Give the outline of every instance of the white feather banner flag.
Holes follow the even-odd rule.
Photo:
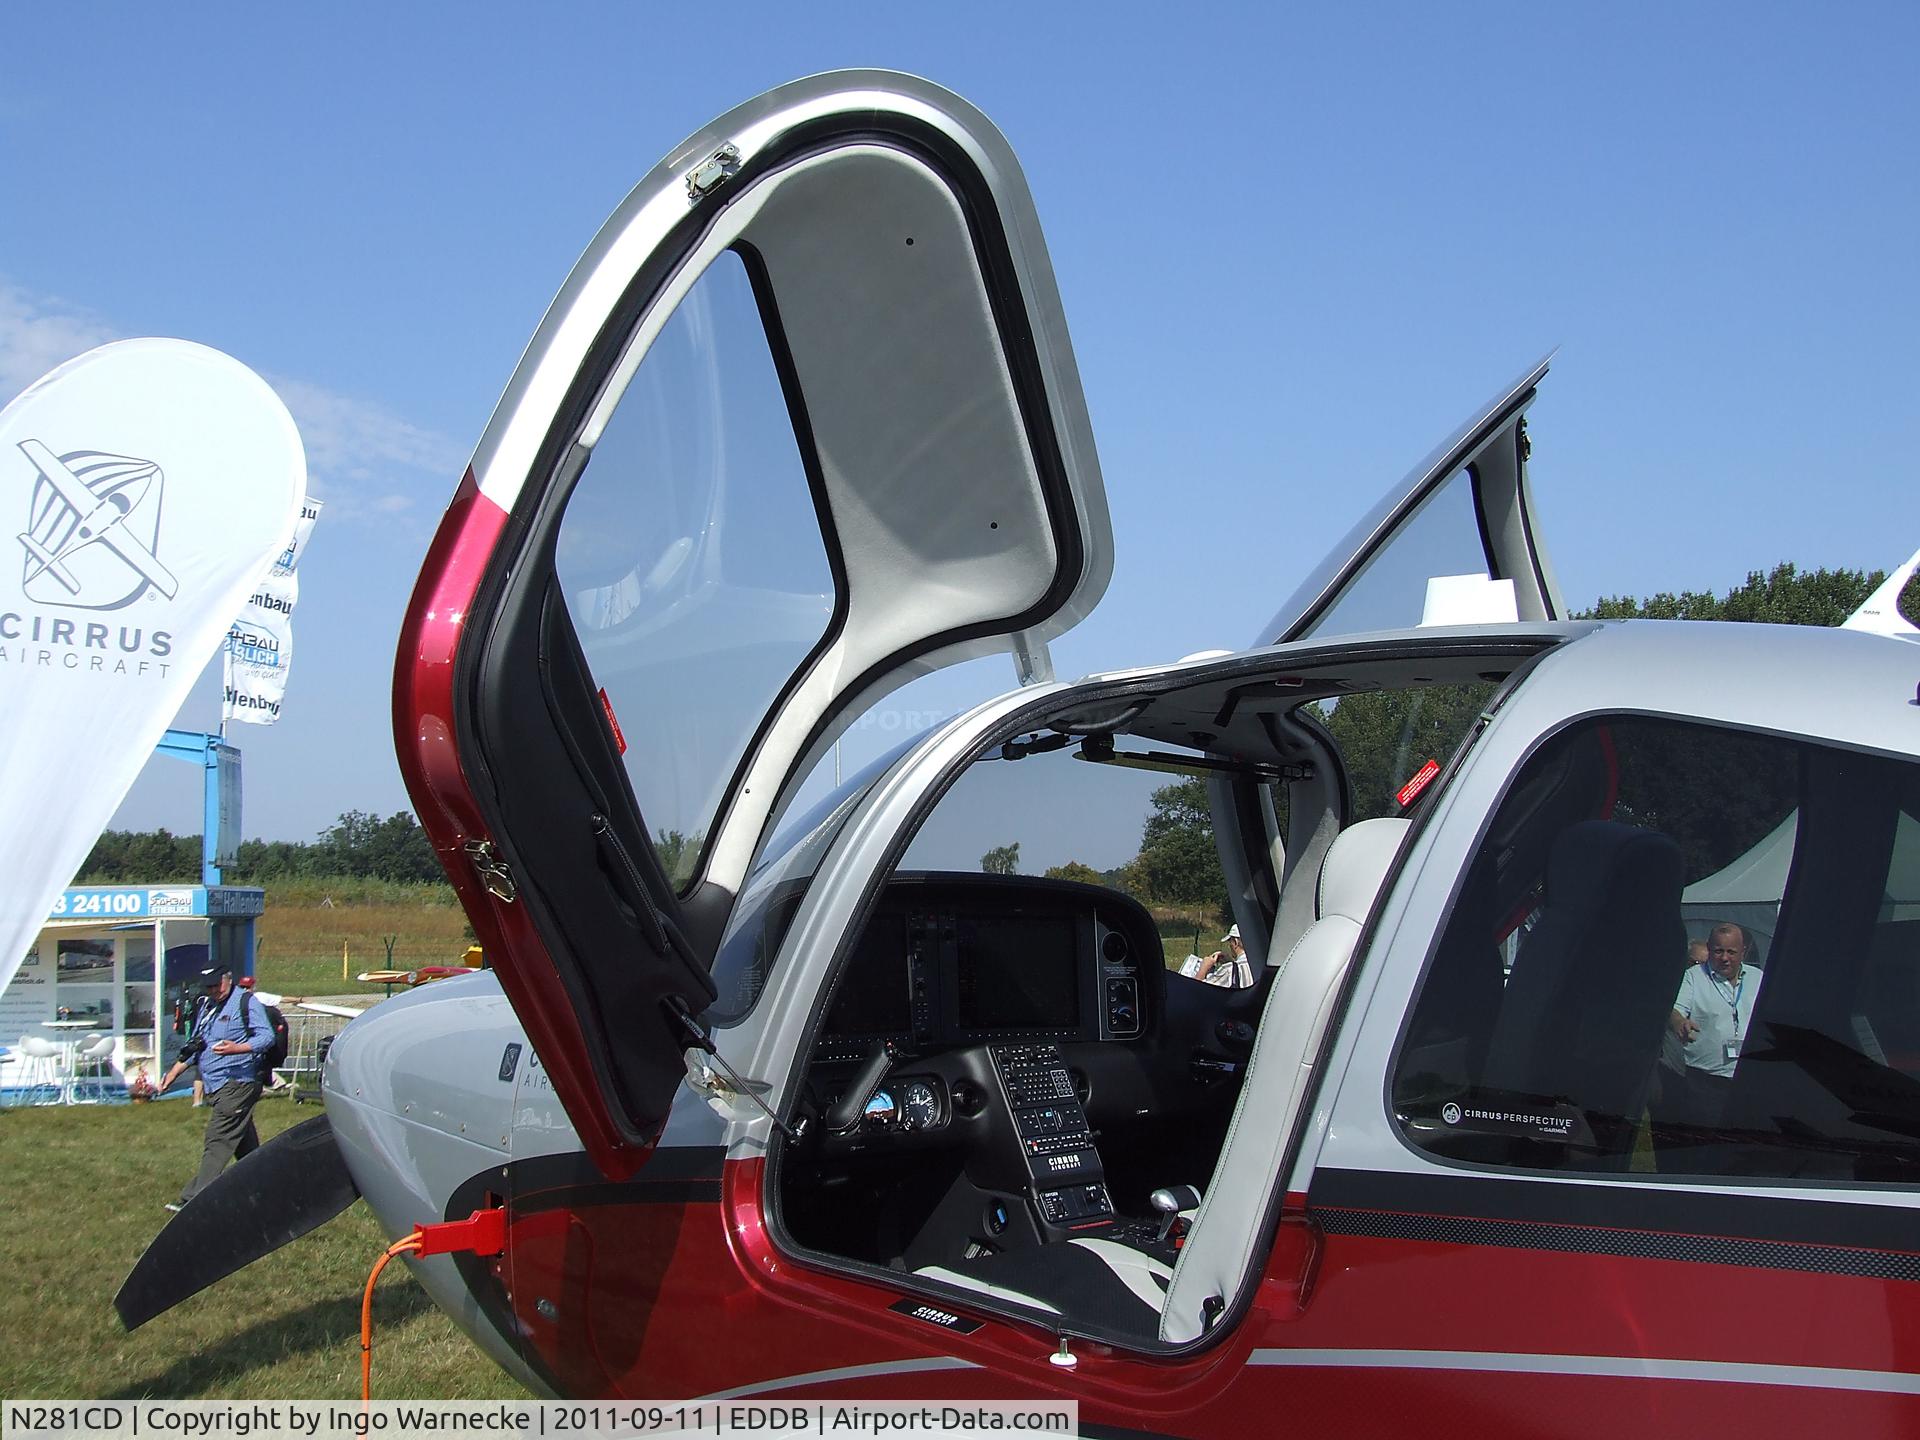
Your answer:
[[[297,430],[283,403],[252,370],[216,350],[176,339],[140,339],[103,346],[57,368],[0,412],[0,693],[0,989],[11,979],[27,946],[131,786],[246,600],[290,542],[305,489],[305,456]]]

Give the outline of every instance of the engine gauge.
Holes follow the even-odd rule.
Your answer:
[[[939,1115],[938,1099],[931,1085],[923,1081],[913,1081],[905,1089],[902,1106],[905,1128],[918,1131],[930,1129],[937,1123]]]
[[[865,1105],[863,1111],[863,1124],[867,1130],[884,1130],[892,1128],[899,1122],[899,1106],[890,1091],[883,1089],[875,1092]]]

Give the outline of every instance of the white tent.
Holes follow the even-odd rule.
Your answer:
[[[1682,892],[1682,911],[1689,939],[1704,939],[1715,924],[1729,922],[1744,925],[1756,942],[1756,963],[1765,964],[1793,856],[1798,814],[1794,811],[1756,845],[1722,869],[1695,882]],[[1920,821],[1902,812],[1899,820],[1880,921],[1920,919]]]

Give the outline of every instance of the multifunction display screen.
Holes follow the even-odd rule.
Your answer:
[[[1080,1024],[1080,983],[1075,921],[1067,916],[961,916],[957,917],[957,1022],[965,1032],[1013,1029],[1068,1030]]]

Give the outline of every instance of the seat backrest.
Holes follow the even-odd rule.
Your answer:
[[[1593,819],[1569,827],[1556,837],[1548,857],[1545,902],[1513,965],[1482,1073],[1483,1087],[1546,1101],[1565,1101],[1586,1112],[1600,1149],[1623,1158],[1642,1110],[1679,979],[1678,958],[1685,954],[1685,930],[1679,911],[1684,865],[1677,845],[1663,833]]]
[[[1280,1181],[1279,1166],[1302,1103],[1337,994],[1363,926],[1407,829],[1404,818],[1363,821],[1341,832],[1325,852],[1315,892],[1315,920],[1285,954],[1269,962],[1274,972],[1249,1064],[1222,1150],[1171,1280],[1161,1318],[1160,1338],[1176,1344],[1202,1334],[1210,1298],[1230,1305],[1251,1261],[1256,1227]]]

